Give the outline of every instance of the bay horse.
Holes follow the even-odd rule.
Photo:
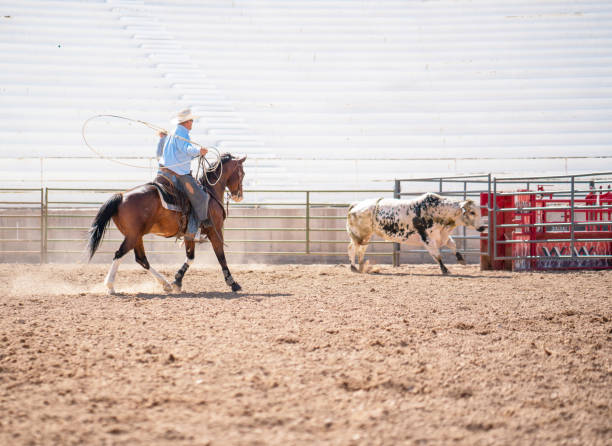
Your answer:
[[[163,207],[156,187],[151,184],[146,184],[122,193],[116,193],[102,205],[92,223],[88,237],[88,248],[89,260],[93,257],[104,235],[111,219],[125,238],[114,256],[112,264],[104,282],[110,294],[115,294],[114,281],[121,260],[130,250],[134,250],[136,262],[153,275],[166,292],[180,292],[182,285],[182,279],[194,259],[195,247],[195,240],[185,240],[186,261],[175,275],[175,281],[171,284],[150,265],[146,257],[143,242],[143,235],[150,233],[165,237],[176,237],[180,230],[180,212],[169,210]],[[207,235],[223,272],[225,281],[235,293],[242,289],[233,278],[228,268],[223,248],[224,244],[222,232],[225,216],[222,201],[226,187],[229,190],[232,200],[238,202],[243,198],[242,184],[244,176],[243,164],[246,158],[236,158],[230,154],[223,154],[215,170],[203,172],[198,181],[201,185],[207,180],[211,185],[218,199],[210,199],[208,213],[212,226],[200,230]]]

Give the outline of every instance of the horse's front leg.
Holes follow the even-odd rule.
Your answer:
[[[195,250],[195,241],[193,240],[185,241],[186,260],[185,262],[175,275],[175,280],[172,284],[173,290],[176,292],[180,292],[182,287],[182,280],[186,272],[192,263],[193,263]]]
[[[242,289],[240,285],[234,280],[228,268],[224,252],[223,245],[223,240],[217,232],[214,226],[211,228],[207,228],[209,229],[208,234],[210,240],[214,251],[222,270],[226,284],[229,285],[234,292],[240,291]]]

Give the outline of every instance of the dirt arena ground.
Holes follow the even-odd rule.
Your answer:
[[[344,265],[233,266],[232,272],[245,291],[234,295],[224,283],[219,267],[194,267],[187,273],[181,295],[163,295],[146,272],[127,262],[119,271],[115,296],[106,295],[102,282],[108,266],[86,265],[0,265],[0,445],[90,444],[137,445],[257,445],[278,444],[389,445],[612,444],[612,271],[553,273],[480,272],[476,266],[449,265],[453,276],[442,277],[435,266],[380,267],[378,274],[356,275]],[[176,268],[159,268],[169,278]]]

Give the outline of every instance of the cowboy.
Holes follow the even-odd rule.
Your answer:
[[[164,131],[160,131],[159,133],[158,131],[159,140],[157,146],[156,157],[158,161],[161,157],[163,153],[163,148],[164,148],[167,137],[167,133]]]
[[[211,226],[208,216],[208,208],[209,196],[191,174],[190,165],[192,159],[207,154],[208,150],[204,148],[196,148],[191,144],[189,133],[193,125],[193,121],[199,117],[194,115],[189,108],[178,112],[173,120],[177,125],[174,134],[167,135],[159,161],[160,174],[167,176],[174,177],[189,200],[192,206],[192,211],[189,217],[186,239],[191,240],[195,238],[198,228]]]

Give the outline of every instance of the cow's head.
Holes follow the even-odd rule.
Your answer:
[[[485,226],[481,222],[481,215],[479,207],[475,204],[473,200],[469,199],[460,203],[461,213],[461,218],[465,226],[473,228],[480,232],[484,232]]]

